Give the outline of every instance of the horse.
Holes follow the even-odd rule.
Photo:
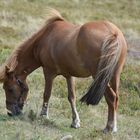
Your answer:
[[[28,75],[38,68],[42,66],[45,79],[45,86],[43,100],[42,110],[40,115],[46,115],[48,118],[48,108],[49,100],[51,95],[52,83],[56,76],[61,75],[65,77],[67,82],[68,94],[68,100],[70,103],[72,111],[72,122],[71,126],[75,128],[80,128],[80,121],[78,113],[76,107],[76,102],[75,87],[74,78],[77,77],[83,77],[81,78],[92,76],[94,80],[93,81],[86,94],[81,98],[81,102],[84,102],[88,105],[97,105],[104,95],[108,106],[108,118],[106,126],[104,132],[117,132],[117,120],[118,98],[119,94],[118,92],[120,80],[120,75],[122,71],[124,65],[127,52],[127,45],[123,33],[112,23],[108,21],[95,21],[86,23],[82,25],[76,25],[69,22],[65,20],[59,12],[55,10],[50,10],[51,15],[46,21],[43,27],[35,33],[18,47],[14,49],[9,58],[1,65],[0,70],[0,80],[3,84],[3,87],[5,91],[6,101],[6,107],[8,111],[8,115],[12,116],[21,114],[25,102],[27,98],[29,88],[26,79]]]

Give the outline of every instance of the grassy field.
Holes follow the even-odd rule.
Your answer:
[[[81,79],[76,79],[77,108],[81,119],[81,128],[75,129],[70,128],[71,120],[71,110],[67,98],[67,91],[65,79],[60,76],[56,78],[53,87],[52,96],[50,100],[49,115],[50,119],[42,118],[39,116],[41,109],[44,86],[44,79],[41,68],[35,71],[28,77],[28,81],[30,89],[28,98],[22,116],[11,118],[6,115],[5,100],[4,90],[2,88],[2,83],[0,86],[0,139],[7,140],[60,140],[65,136],[69,136],[73,140],[140,140],[140,20],[139,16],[140,10],[140,0],[135,0],[131,1],[127,0],[85,0],[12,0],[0,0],[0,64],[2,64],[14,48],[18,46],[22,41],[26,39],[32,34],[39,29],[41,25],[45,22],[46,12],[46,7],[51,7],[55,8],[62,13],[62,14],[67,20],[77,24],[82,24],[88,21],[99,20],[109,20],[116,24],[121,29],[125,35],[128,43],[129,50],[126,64],[123,72],[121,76],[120,97],[120,101],[118,119],[118,132],[115,134],[110,134],[106,135],[102,133],[102,129],[105,127],[107,118],[107,106],[105,100],[103,99],[98,106],[93,107],[80,104],[79,100],[85,92],[92,80],[91,78]]]

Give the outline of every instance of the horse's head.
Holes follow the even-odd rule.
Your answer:
[[[25,80],[22,80],[17,77],[14,72],[9,72],[7,68],[5,71],[6,71],[5,77],[3,83],[3,87],[5,91],[6,97],[6,107],[8,111],[8,115],[12,116],[21,114],[22,108],[23,110],[24,103],[27,97],[28,89],[28,87]]]

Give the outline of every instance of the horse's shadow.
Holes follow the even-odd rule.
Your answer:
[[[35,121],[36,123],[36,124],[49,127],[57,129],[60,129],[58,125],[56,124],[54,120],[45,118],[46,117],[36,116],[34,118],[30,118],[32,117],[28,114],[26,113],[24,114],[22,114],[18,116],[9,116],[6,114],[0,114],[0,122],[13,121],[19,120],[23,122],[27,122],[33,124]]]

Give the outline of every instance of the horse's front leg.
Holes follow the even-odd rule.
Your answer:
[[[48,109],[49,101],[51,94],[53,79],[54,81],[55,76],[51,74],[49,74],[45,71],[44,70],[45,82],[45,88],[43,97],[43,101],[42,110],[40,115],[43,116],[41,115],[46,115],[47,118],[49,118],[48,115]]]
[[[74,78],[70,77],[67,78],[68,93],[68,99],[70,103],[72,110],[72,122],[71,127],[78,128],[80,127],[80,121],[78,113],[76,107],[76,103],[75,88],[75,83]]]

